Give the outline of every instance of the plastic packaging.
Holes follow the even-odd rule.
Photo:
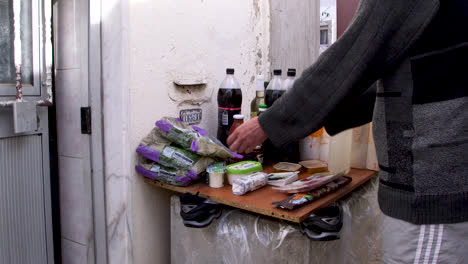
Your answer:
[[[303,166],[305,172],[310,173],[326,172],[328,170],[328,166],[325,162],[317,160],[305,160],[307,161],[302,161],[298,163]]]
[[[240,114],[241,110],[242,98],[242,92],[240,86],[238,82],[234,76],[234,69],[228,68],[226,71],[226,76],[221,84],[219,89],[217,98],[218,104],[218,126],[217,137],[222,143],[226,145],[226,141],[229,135],[229,131],[233,123],[233,116],[236,114]]]
[[[208,156],[226,159],[231,158],[241,158],[243,156],[232,152],[220,142],[220,141],[208,134],[208,132],[196,126],[191,126],[184,124],[178,119],[167,117],[165,117],[155,123],[157,127],[158,127],[164,137],[185,149],[192,151],[202,156]]]
[[[286,91],[282,85],[282,81],[281,76],[282,72],[281,69],[275,69],[273,72],[273,77],[271,81],[269,83],[266,89],[265,102],[267,106],[267,107],[271,107],[275,101],[283,95],[285,91]]]
[[[293,86],[295,81],[296,71],[296,69],[290,68],[287,72],[287,77],[282,83],[283,89],[287,91],[286,92],[290,90]]]
[[[186,186],[190,184],[193,180],[197,179],[197,175],[187,171],[179,170],[173,168],[169,168],[161,165],[153,161],[147,159],[141,158],[139,162],[135,167],[136,171],[143,176],[150,179],[157,180],[169,184],[179,186]]]
[[[255,98],[251,101],[251,118],[258,116],[259,109],[259,105],[264,104],[265,104],[265,98],[264,100],[265,95],[264,80],[264,76],[262,75],[257,75],[256,80],[256,94]]]
[[[276,206],[280,208],[285,209],[292,210],[302,206],[320,198],[334,191],[351,182],[352,180],[351,178],[344,176],[333,181],[328,183],[323,186],[306,193],[298,193],[294,194],[287,198],[283,200],[272,203],[272,205]]]
[[[229,184],[233,184],[234,180],[238,179],[239,178],[253,173],[256,172],[262,171],[263,169],[262,165],[258,162],[252,161],[244,161],[236,163],[227,166],[227,172]]]
[[[324,173],[317,173],[312,175],[308,177],[294,182],[285,186],[279,187],[274,187],[272,188],[281,192],[290,193],[295,193],[311,191],[312,190],[322,186],[342,176],[344,176],[344,172],[334,173],[336,172],[328,172]]]
[[[284,186],[297,180],[299,172],[297,171],[295,172],[290,172],[276,173],[272,173],[268,174],[268,184],[274,186]]]
[[[238,195],[243,195],[248,192],[256,190],[266,185],[268,177],[266,173],[260,172],[255,172],[257,173],[250,174],[246,176],[235,179],[232,184],[232,190],[233,194]]]
[[[218,162],[213,164],[212,164],[208,167],[206,171],[209,173],[209,186],[212,188],[222,188],[224,185],[224,175],[226,171],[226,164],[223,162]]]
[[[280,162],[276,164],[272,167],[277,171],[280,171],[293,172],[301,169],[302,166],[300,164],[285,162]]]
[[[164,166],[181,170],[187,170],[192,174],[197,175],[205,170],[214,160],[208,157],[202,157],[193,152],[189,151],[170,145],[172,143],[163,137],[157,128],[154,128],[141,142],[135,151],[142,156],[156,162]]]
[[[183,225],[183,221],[180,215],[180,204],[178,196],[172,196],[171,201],[171,223],[170,238],[171,262],[177,264],[202,263],[210,264],[219,263],[231,264],[242,263],[322,263],[345,264],[382,263],[381,256],[381,239],[382,215],[377,202],[377,194],[378,180],[376,176],[371,182],[367,183],[338,202],[343,210],[343,227],[341,231],[339,240],[324,242],[311,241],[305,235],[301,234],[298,224],[250,213],[234,208],[225,208],[221,217],[206,228],[200,229],[188,228]]]

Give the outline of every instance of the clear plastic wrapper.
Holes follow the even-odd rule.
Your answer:
[[[257,172],[237,179],[232,183],[232,190],[233,194],[238,195],[243,195],[247,193],[248,192],[254,191],[266,185],[268,177],[266,173],[261,172]]]
[[[199,127],[186,125],[176,118],[165,117],[156,122],[156,126],[164,137],[186,149],[197,153],[202,156],[208,156],[226,159],[231,158],[242,158],[242,156],[232,152],[217,139],[209,134],[208,132]]]
[[[186,186],[190,184],[193,180],[197,179],[197,174],[184,170],[179,170],[163,166],[153,161],[144,158],[140,158],[140,160],[135,167],[136,171],[143,176],[154,180],[158,180],[162,182],[178,186]]]
[[[322,241],[312,241],[300,232],[298,224],[283,221],[231,208],[224,210],[222,216],[208,227],[201,229],[188,228],[184,226],[180,217],[180,206],[178,196],[173,196],[171,202],[171,262],[175,264],[192,263],[227,263],[231,264],[244,263],[325,263],[342,264],[381,263],[381,212],[377,203],[377,182],[374,178],[370,183],[366,184],[339,202],[343,209],[344,221],[339,240],[326,242]]]
[[[154,128],[146,137],[142,139],[136,150],[137,153],[146,158],[159,163],[164,166],[180,170],[187,170],[192,174],[197,175],[204,171],[208,166],[215,161],[211,158],[207,157],[202,157],[193,152],[171,145],[171,142],[163,137],[158,129]]]

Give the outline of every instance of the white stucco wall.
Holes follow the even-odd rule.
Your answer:
[[[157,1],[145,0],[129,1],[129,23],[128,21],[130,74],[129,81],[129,123],[131,167],[134,168],[136,157],[135,150],[139,142],[154,125],[155,121],[164,116],[178,116],[180,110],[201,107],[203,111],[203,119],[200,125],[212,133],[216,133],[217,117],[217,90],[225,75],[225,69],[230,66],[236,69],[235,75],[241,85],[243,96],[242,110],[245,115],[249,115],[250,102],[255,94],[255,75],[269,71],[268,51],[269,41],[269,11],[268,0],[245,0],[241,1],[221,0],[161,0]],[[133,263],[169,263],[170,245],[169,193],[148,185],[132,169],[131,194]],[[174,87],[173,81],[185,77],[205,79],[208,83],[205,88],[187,90]]]

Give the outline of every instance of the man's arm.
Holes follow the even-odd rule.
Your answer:
[[[372,121],[373,113],[376,97],[377,83],[374,83],[364,94],[360,95],[357,99],[353,100],[346,100],[346,102],[338,106],[329,113],[325,119],[324,126],[328,134],[333,135],[337,134],[345,130],[363,125],[368,123]]]
[[[259,117],[259,122],[263,130],[275,145],[283,145],[291,141],[302,138],[324,126],[327,116],[334,115],[333,110],[348,105],[359,97],[373,83],[388,70],[395,66],[405,54],[410,46],[421,34],[437,11],[439,6],[439,0],[362,0],[352,23],[343,36],[319,57],[318,61],[304,72],[296,82],[292,90],[279,98],[271,108]]]

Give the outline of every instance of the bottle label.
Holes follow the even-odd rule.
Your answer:
[[[241,107],[229,108],[231,107],[217,107],[221,110],[233,111],[237,111],[241,110]]]
[[[223,111],[222,116],[222,125],[226,125],[225,126],[229,125],[229,116],[227,111]]]

